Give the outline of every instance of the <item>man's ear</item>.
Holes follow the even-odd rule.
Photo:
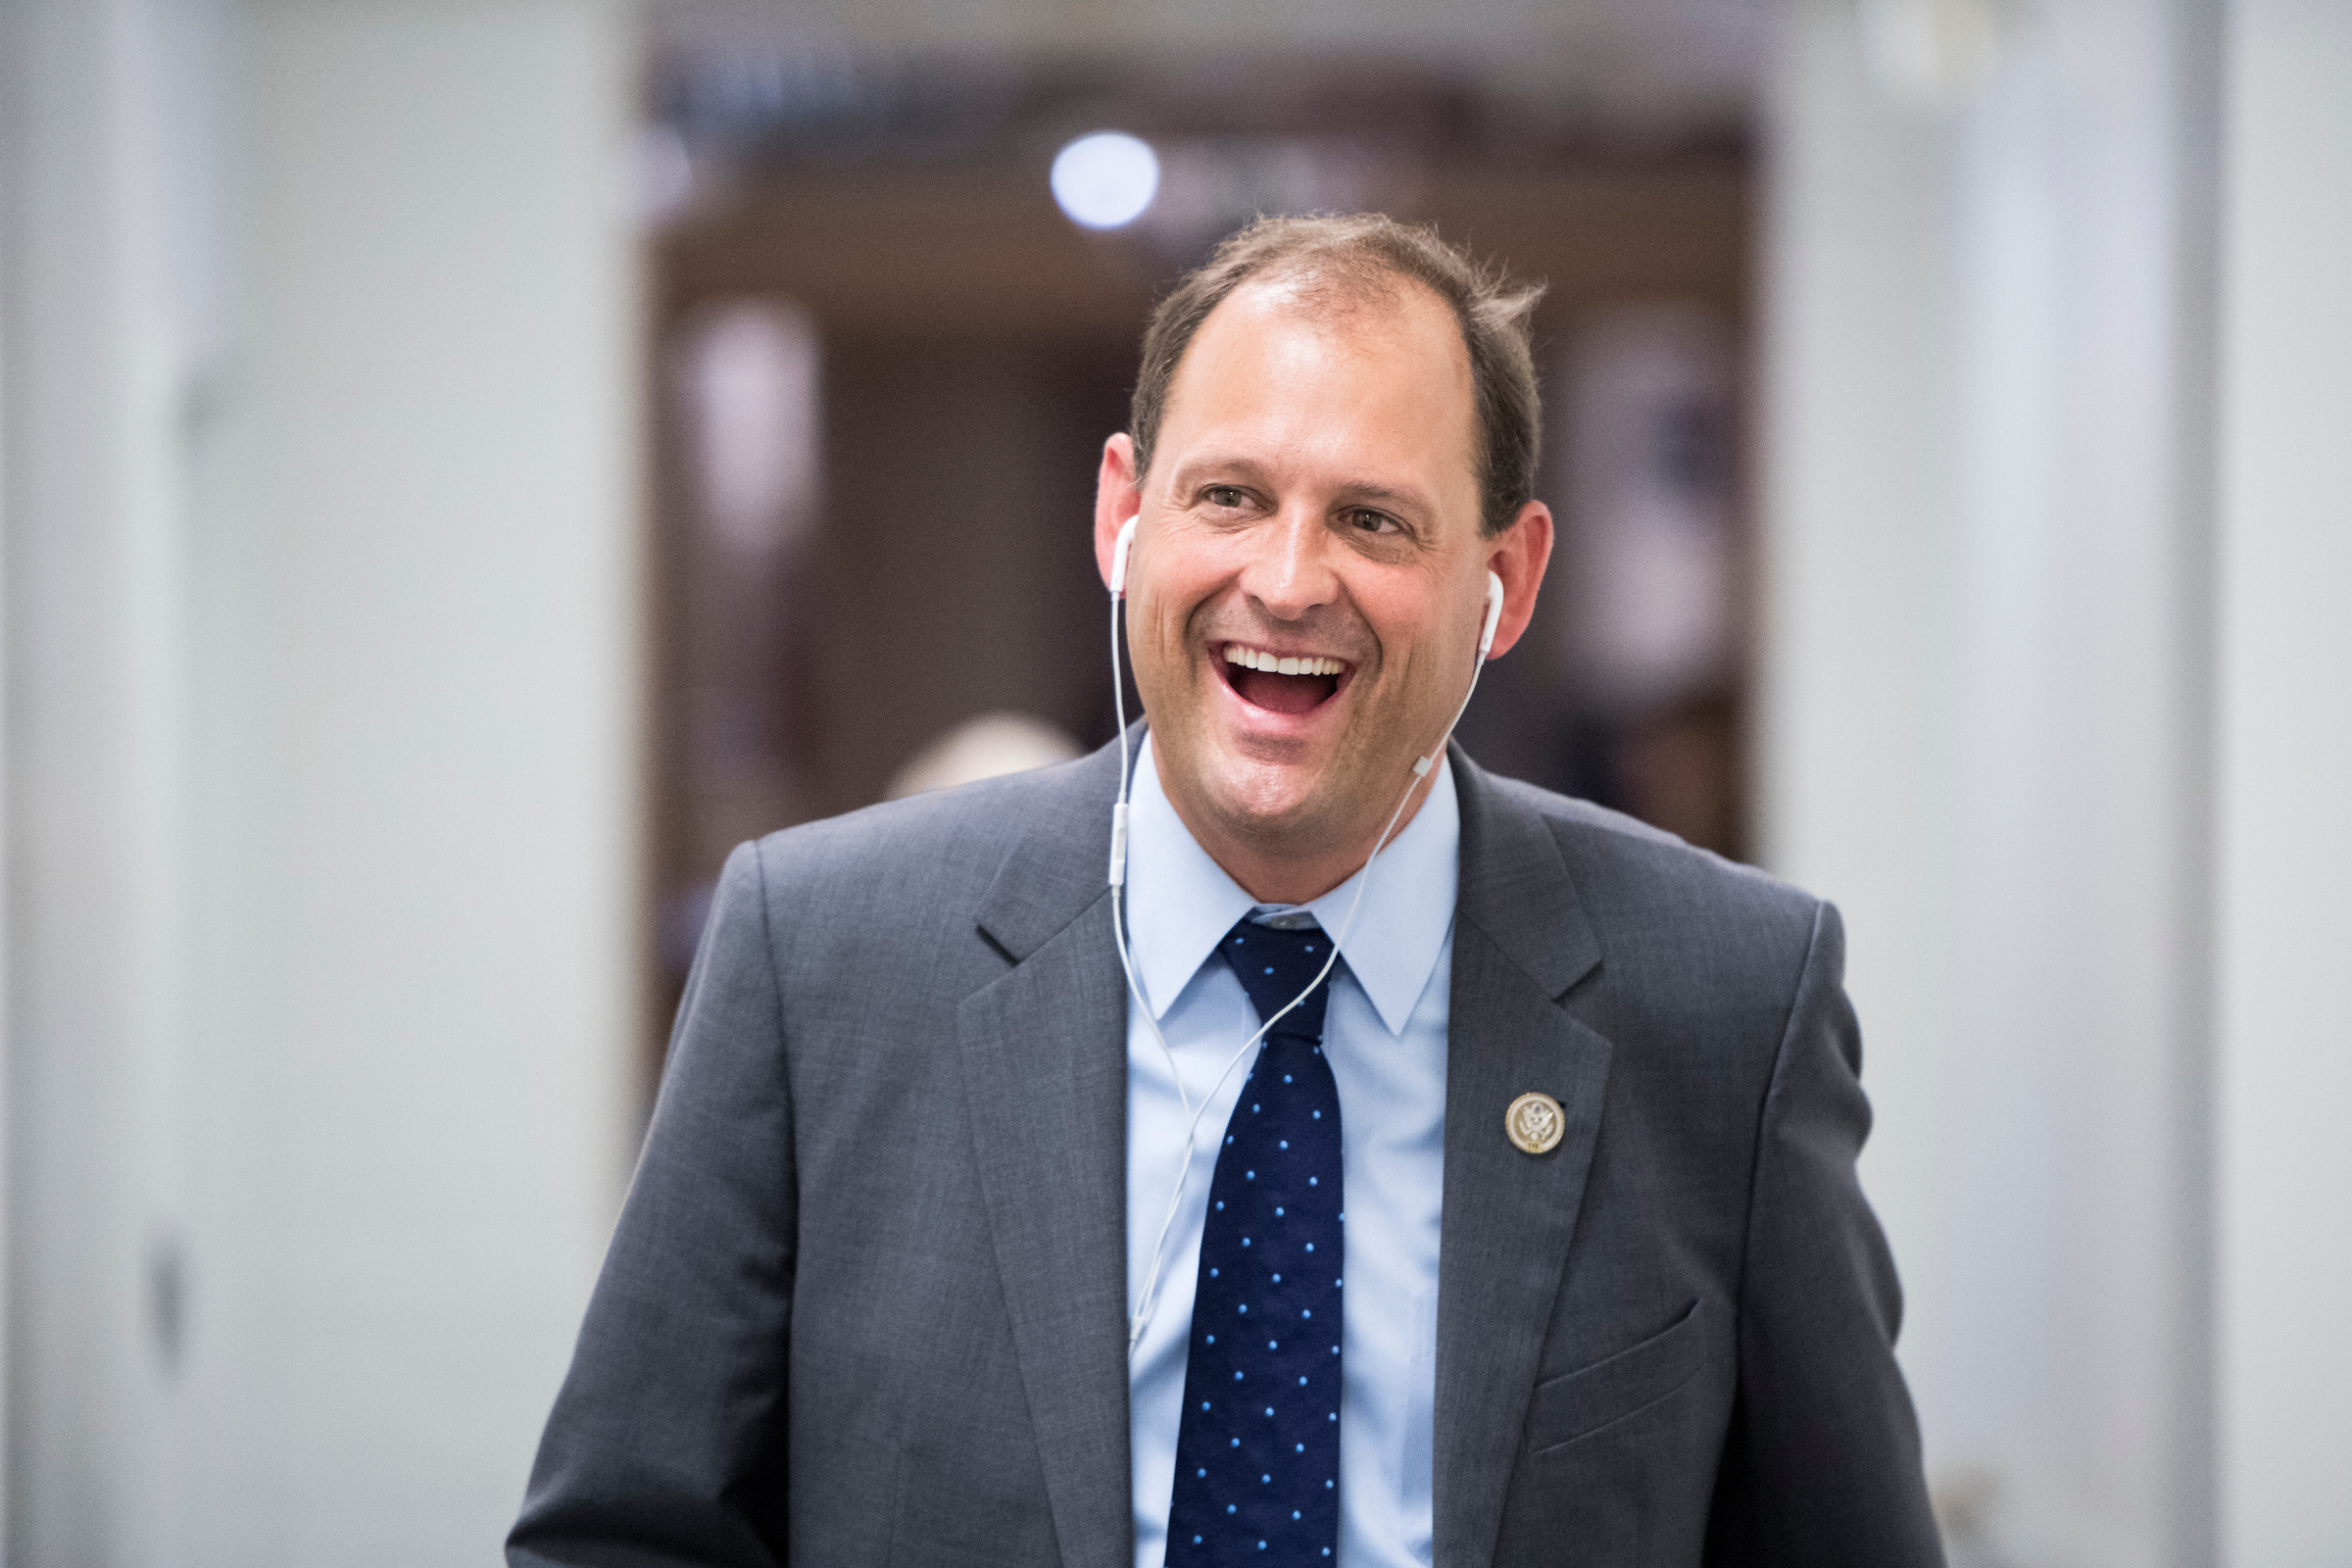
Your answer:
[[[1118,533],[1128,519],[1136,515],[1141,504],[1140,477],[1135,470],[1133,442],[1124,432],[1110,435],[1104,443],[1099,474],[1094,525],[1094,539],[1100,575],[1107,591],[1110,583],[1113,555]]]
[[[1554,522],[1548,508],[1539,501],[1526,502],[1511,526],[1489,542],[1488,567],[1504,582],[1505,600],[1490,658],[1497,658],[1507,652],[1524,633],[1532,617],[1540,588],[1554,543]]]

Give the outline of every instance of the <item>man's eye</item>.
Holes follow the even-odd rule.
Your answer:
[[[1387,533],[1398,531],[1398,525],[1395,519],[1384,514],[1366,509],[1356,509],[1348,515],[1350,526],[1362,531],[1373,533]]]
[[[1243,503],[1243,492],[1236,486],[1210,486],[1203,491],[1203,498],[1210,505],[1221,508],[1239,508]]]

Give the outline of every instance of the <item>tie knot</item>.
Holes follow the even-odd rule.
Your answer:
[[[1262,1024],[1288,1005],[1323,973],[1333,955],[1327,934],[1312,923],[1291,928],[1270,927],[1245,917],[1221,940],[1219,951],[1242,983]],[[1289,1037],[1320,1042],[1330,984],[1327,977],[1296,1007],[1281,1016],[1268,1032],[1270,1037]]]

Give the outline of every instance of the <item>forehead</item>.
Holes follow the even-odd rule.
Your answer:
[[[1200,326],[1175,369],[1160,431],[1163,441],[1241,423],[1309,423],[1334,432],[1368,423],[1441,443],[1449,462],[1474,469],[1475,396],[1468,351],[1451,308],[1432,290],[1412,279],[1389,275],[1372,284],[1308,276],[1250,280],[1218,304]]]
[[[1199,359],[1229,356],[1239,342],[1286,333],[1309,332],[1359,358],[1411,361],[1421,374],[1456,380],[1467,394],[1471,369],[1460,327],[1449,306],[1426,284],[1396,273],[1354,277],[1304,272],[1251,278],[1235,288],[1200,323],[1176,368],[1175,381]]]

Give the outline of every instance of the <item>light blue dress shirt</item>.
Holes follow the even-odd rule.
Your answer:
[[[1458,880],[1459,812],[1450,766],[1441,766],[1423,808],[1377,860],[1361,911],[1341,940],[1358,877],[1304,906],[1340,944],[1343,963],[1333,977],[1323,1038],[1342,1104],[1347,1280],[1343,1363],[1340,1568],[1400,1568],[1431,1564],[1434,1378],[1451,931]],[[1259,1022],[1239,981],[1214,955],[1218,941],[1244,915],[1289,907],[1259,905],[1198,845],[1162,792],[1148,739],[1133,782],[1126,898],[1131,948],[1139,976],[1195,1108]],[[1157,1305],[1130,1359],[1132,1482],[1137,1568],[1162,1568],[1203,1216],[1217,1148],[1251,1060],[1245,1058],[1218,1085],[1193,1138],[1197,1152],[1161,1256]],[[1167,1060],[1131,997],[1128,1035],[1127,1256],[1129,1313],[1136,1309],[1185,1156],[1186,1118]]]

